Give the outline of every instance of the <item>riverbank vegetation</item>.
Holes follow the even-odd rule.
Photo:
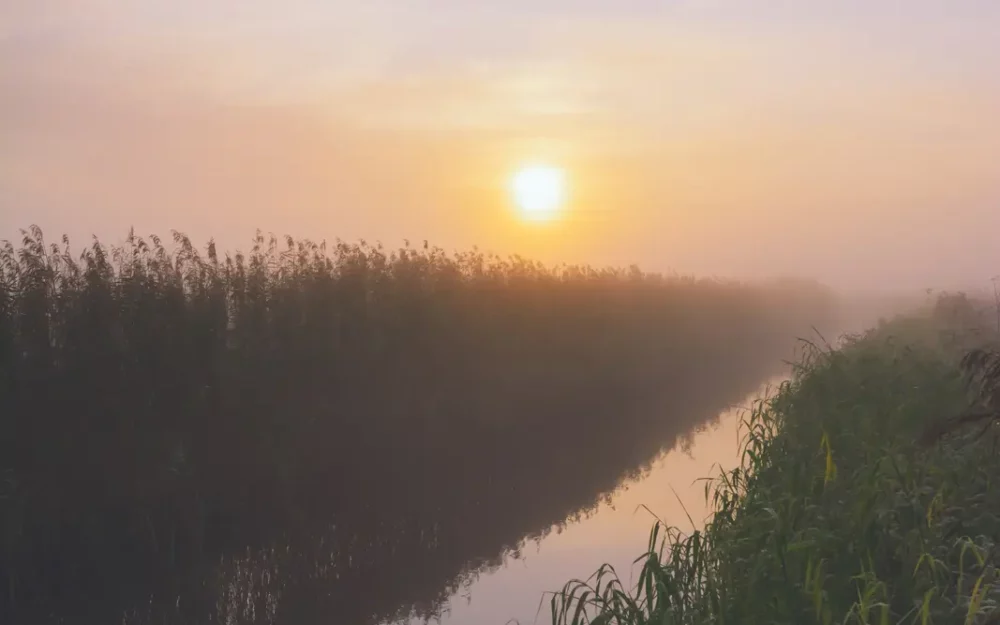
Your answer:
[[[442,251],[425,245],[390,251],[378,246],[256,238],[249,254],[224,255],[211,244],[202,253],[182,234],[168,241],[130,236],[120,247],[94,244],[77,254],[66,241],[48,246],[35,228],[19,244],[0,247],[0,619],[6,623],[128,623],[369,622],[415,608],[428,614],[461,576],[590,504],[683,434],[778,370],[795,337],[834,323],[833,296],[817,285],[783,282],[760,285],[645,274],[637,269],[547,268],[523,259]]]
[[[552,623],[653,624],[765,623],[798,624],[980,624],[1000,622],[998,559],[1000,555],[1000,439],[995,421],[1000,417],[1000,359],[997,355],[996,310],[983,309],[961,295],[945,295],[925,314],[895,319],[848,340],[838,351],[823,345],[808,345],[792,379],[771,396],[758,401],[745,417],[742,464],[705,484],[715,513],[702,529],[687,532],[658,523],[651,533],[649,552],[637,560],[637,585],[606,567],[591,579],[574,581],[552,599]]]

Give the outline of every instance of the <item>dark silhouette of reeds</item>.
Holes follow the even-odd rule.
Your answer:
[[[365,622],[411,608],[430,613],[452,585],[521,540],[586,507],[663,448],[781,367],[797,333],[832,322],[832,299],[822,288],[799,284],[752,285],[583,267],[548,269],[528,260],[409,247],[391,252],[376,246],[256,238],[250,254],[220,255],[211,242],[202,256],[185,236],[175,233],[171,252],[159,239],[130,236],[120,248],[94,244],[78,256],[67,243],[47,246],[36,227],[0,250],[0,622],[106,624],[120,621],[168,623],[235,622]]]

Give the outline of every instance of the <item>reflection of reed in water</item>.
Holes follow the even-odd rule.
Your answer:
[[[282,617],[297,623],[324,623],[328,614],[336,614],[348,622],[386,621],[438,617],[447,599],[479,577],[503,565],[506,557],[516,557],[523,542],[537,540],[592,511],[626,479],[637,479],[663,451],[681,444],[692,433],[709,425],[759,383],[757,376],[748,376],[711,397],[676,398],[677,410],[661,409],[659,419],[647,421],[663,425],[653,436],[604,445],[599,459],[589,462],[587,467],[551,467],[546,476],[533,476],[530,471],[507,471],[491,480],[498,489],[455,497],[430,529],[404,523],[378,523],[366,533],[354,533],[344,553],[332,552],[338,533],[334,528],[310,539],[303,533],[282,549],[262,551],[228,562],[225,587],[227,603],[217,612],[229,623],[276,623],[279,603]],[[623,415],[610,413],[598,416],[610,423]]]

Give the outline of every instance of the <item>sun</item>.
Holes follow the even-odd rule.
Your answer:
[[[519,169],[514,175],[511,181],[511,188],[514,201],[524,219],[539,222],[553,220],[558,216],[566,198],[566,187],[565,174],[561,169],[545,165],[531,165]]]

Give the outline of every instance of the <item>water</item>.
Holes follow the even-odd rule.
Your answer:
[[[685,530],[702,523],[707,515],[702,478],[735,466],[739,458],[739,425],[743,409],[768,386],[759,384],[764,374],[738,369],[722,376],[693,376],[665,387],[658,401],[623,402],[621,397],[581,400],[578,409],[568,414],[548,413],[539,405],[527,438],[524,428],[498,428],[489,440],[475,440],[476,431],[455,431],[424,464],[409,462],[406,450],[373,459],[367,473],[337,475],[331,493],[356,492],[356,506],[331,506],[330,516],[305,517],[299,525],[279,527],[271,546],[249,547],[205,564],[204,573],[181,579],[186,585],[175,592],[169,586],[128,614],[127,625],[189,625],[196,623],[236,625],[308,625],[422,622],[408,615],[436,616],[443,625],[477,625],[548,622],[547,602],[538,617],[544,593],[559,590],[569,579],[590,576],[603,562],[611,563],[625,582],[629,581],[632,561],[645,550],[654,515]]]
[[[544,593],[557,590],[570,579],[587,577],[605,562],[612,564],[624,580],[633,580],[633,560],[645,550],[655,514],[661,519],[686,531],[694,524],[700,528],[710,513],[705,497],[705,482],[700,478],[717,475],[720,468],[729,470],[739,463],[740,425],[744,409],[749,407],[754,399],[779,384],[784,378],[778,377],[770,380],[685,441],[659,457],[646,474],[619,487],[610,498],[589,516],[541,539],[522,546],[519,554],[507,556],[499,569],[481,576],[449,598],[441,625],[501,625],[513,621],[523,624],[548,622],[548,598]]]

